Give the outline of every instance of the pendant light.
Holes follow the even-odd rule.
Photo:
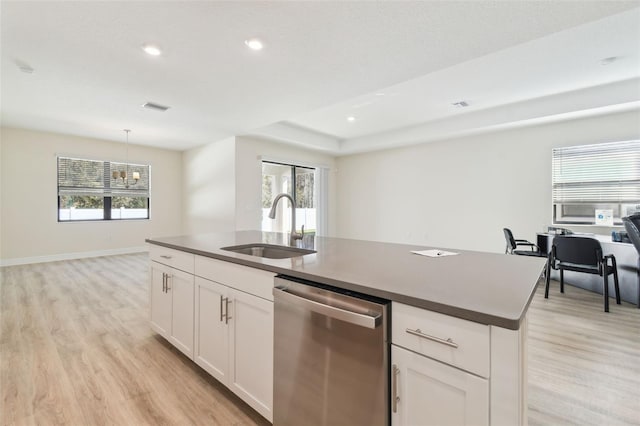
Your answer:
[[[129,165],[128,160],[129,138],[129,133],[132,131],[129,129],[122,129],[126,134],[126,158],[125,169],[119,172],[115,169],[112,173],[112,177],[114,180],[121,179],[127,189],[131,186],[136,185],[140,177],[140,173],[136,171],[133,172],[131,176],[134,183],[129,183]]]

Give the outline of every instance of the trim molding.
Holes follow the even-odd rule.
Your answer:
[[[0,267],[38,263],[40,263],[78,259],[86,258],[107,256],[146,252],[148,251],[148,246],[138,246],[136,247],[132,247],[95,251],[68,253],[57,254],[42,256],[20,258],[0,259]]]

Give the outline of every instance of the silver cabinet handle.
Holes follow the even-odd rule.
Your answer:
[[[450,338],[445,339],[429,335],[424,333],[419,329],[414,330],[407,328],[406,331],[407,333],[439,343],[455,348],[458,348],[458,344],[457,344]]]
[[[367,328],[374,329],[381,324],[381,319],[382,315],[379,314],[374,316],[362,314],[333,306],[328,305],[308,299],[286,291],[287,290],[275,287],[273,291],[274,297],[287,301],[299,306],[303,306],[308,309],[331,318],[337,319]]]
[[[167,293],[168,293],[170,289],[171,291],[171,287],[169,287],[169,280],[174,278],[172,274],[166,274],[166,289]]]
[[[164,294],[166,291],[166,273],[163,272],[162,275],[162,290]]]
[[[220,299],[220,321],[222,322],[224,318],[225,325],[226,324],[228,324],[228,320],[232,318],[229,315],[229,304],[231,303],[228,297],[223,297],[221,294]],[[223,303],[224,305],[224,312],[223,309]]]
[[[171,259],[172,257],[173,256],[166,255],[162,255],[159,257],[166,259]]]
[[[229,304],[232,302],[228,299],[230,298],[225,298],[226,302],[225,313],[225,324],[228,324],[228,320],[233,318],[229,315]]]
[[[400,370],[397,365],[393,364],[392,369],[392,409],[393,413],[397,413],[397,406],[400,399],[398,395],[398,375],[400,374]]]

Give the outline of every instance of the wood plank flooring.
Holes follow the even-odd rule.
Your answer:
[[[241,425],[268,424],[265,420],[150,329],[148,323],[148,267],[146,253],[0,268],[0,424],[5,425],[100,425],[105,424],[128,425]],[[554,282],[549,300],[543,298],[543,287],[539,288],[531,306],[529,324],[529,421],[531,425],[587,424],[599,425],[640,424],[640,310],[627,303],[619,306],[612,302],[610,314],[603,313],[600,295],[568,286],[563,296]]]
[[[179,425],[196,424],[219,425],[270,424],[150,329],[148,322],[148,256],[144,254],[126,255],[0,268],[0,422],[4,425],[58,424],[73,425]]]
[[[609,314],[603,311],[602,295],[566,285],[564,294],[559,293],[559,282],[552,282],[548,299],[544,299],[544,284],[540,284],[529,311],[529,384],[528,393],[530,425],[576,424],[581,425],[640,425],[640,310],[634,305],[624,302],[618,306],[611,297]]]

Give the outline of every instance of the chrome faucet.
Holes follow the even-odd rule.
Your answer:
[[[278,202],[283,198],[287,198],[290,202],[292,213],[291,229],[290,244],[295,247],[296,244],[296,240],[302,240],[304,233],[304,224],[302,227],[302,232],[297,234],[296,229],[296,219],[295,204],[292,196],[286,193],[280,193],[275,197],[268,216],[272,219],[275,219],[276,215],[276,210]]]

